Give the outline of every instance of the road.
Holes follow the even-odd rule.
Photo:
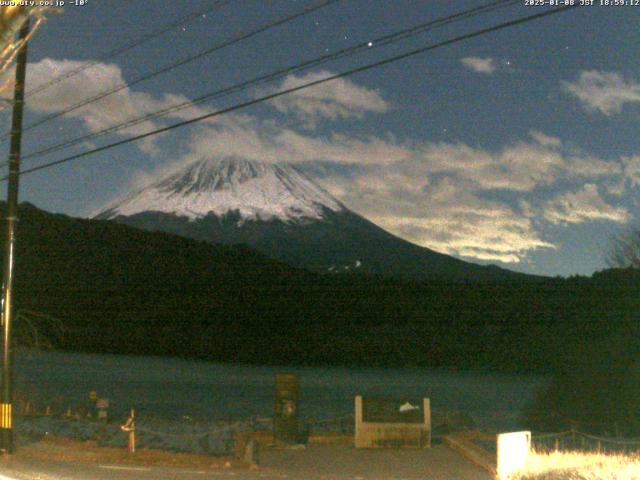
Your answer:
[[[33,458],[24,455],[6,456],[0,459],[0,480],[104,480],[196,480],[219,479],[248,480],[274,479],[317,480],[427,479],[432,480],[490,480],[491,476],[444,445],[437,445],[430,449],[424,450],[397,449],[393,450],[359,450],[346,446],[315,446],[304,449],[285,449],[267,448],[260,450],[260,466],[252,468],[237,466],[221,465],[214,468],[195,465],[191,468],[148,465],[131,465],[96,462],[62,461],[49,458],[45,459]]]

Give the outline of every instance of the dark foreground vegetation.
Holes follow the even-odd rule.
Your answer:
[[[636,270],[607,270],[591,277],[557,278],[524,277],[516,281],[464,282],[435,278],[417,283],[373,276],[316,274],[291,268],[244,247],[217,246],[160,233],[149,233],[106,221],[82,220],[47,213],[25,204],[21,209],[15,290],[17,310],[30,322],[16,322],[17,331],[36,328],[40,337],[52,338],[55,348],[77,351],[179,356],[238,363],[366,365],[477,368],[508,371],[553,372],[559,375],[553,391],[540,396],[545,415],[553,409],[572,417],[588,417],[612,408],[605,398],[614,395],[634,408],[638,405],[640,378],[634,369],[639,350],[640,273]],[[623,421],[628,408],[608,412]],[[624,385],[635,382],[631,390]]]

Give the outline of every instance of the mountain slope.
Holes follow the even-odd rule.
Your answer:
[[[286,263],[320,272],[357,271],[406,278],[430,278],[437,277],[471,281],[524,276],[493,266],[482,266],[462,261],[400,239],[353,212],[294,167],[271,165],[237,159],[210,160],[204,158],[114,202],[94,218],[109,219],[146,230],[167,232],[212,243],[245,244]]]
[[[212,214],[222,216],[229,212],[237,211],[243,220],[271,220],[292,221],[302,219],[321,219],[325,209],[336,212],[344,210],[342,204],[296,169],[232,158],[218,161],[202,160],[194,163],[118,200],[97,216],[97,218],[113,218],[119,216],[129,216],[148,211],[161,212],[180,216],[193,220]]]

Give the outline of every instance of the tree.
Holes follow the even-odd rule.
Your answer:
[[[39,312],[23,309],[19,309],[16,315],[16,334],[15,339],[16,345],[22,347],[49,350],[54,349],[59,346],[64,338],[66,331],[63,321],[49,315]]]

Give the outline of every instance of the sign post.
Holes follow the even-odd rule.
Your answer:
[[[274,440],[286,443],[296,443],[298,440],[298,409],[299,387],[298,376],[291,374],[276,374],[276,381],[275,403],[274,420]]]

